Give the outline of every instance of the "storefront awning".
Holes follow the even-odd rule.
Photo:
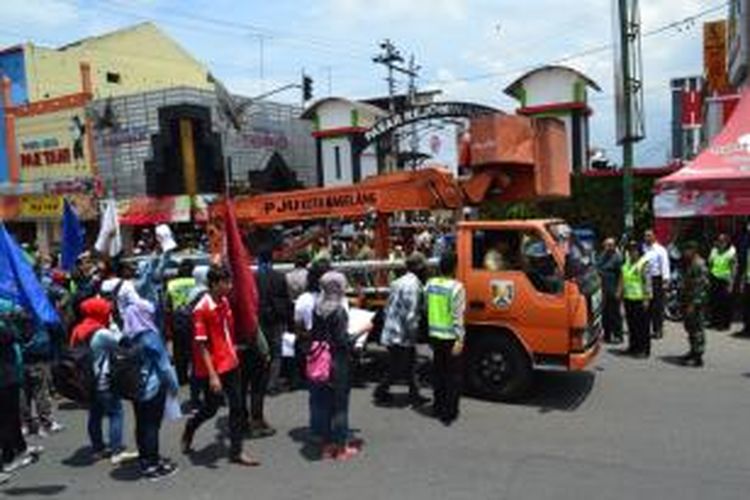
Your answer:
[[[732,116],[722,131],[696,159],[683,168],[657,182],[654,203],[654,211],[657,218],[677,218],[707,216],[725,216],[746,215],[750,213],[750,86],[743,91],[740,100]]]

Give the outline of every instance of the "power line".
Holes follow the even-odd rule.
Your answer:
[[[431,83],[436,85],[465,82],[470,82],[497,78],[507,76],[534,69],[540,66],[540,64],[560,64],[574,60],[613,50],[616,46],[612,43],[608,43],[595,46],[543,63],[532,64],[507,70],[490,72],[464,77],[457,77],[449,79],[431,81]],[[654,36],[680,27],[686,25],[693,24],[699,19],[728,7],[728,1],[721,4],[710,8],[707,8],[694,14],[651,30],[648,30],[643,33],[643,38]]]
[[[331,53],[342,56],[360,60],[367,56],[364,50],[365,45],[351,40],[341,40],[313,35],[263,27],[258,25],[194,14],[186,11],[177,10],[170,7],[168,14],[173,19],[159,19],[163,23],[179,26],[178,22],[175,18],[195,23],[222,28],[222,30],[214,32],[224,36],[232,36],[226,33],[226,29],[231,29],[244,34],[249,34],[255,37],[262,36],[282,42],[301,43],[304,48],[314,50]],[[149,19],[149,17],[129,9],[123,3],[116,0],[101,0],[93,7],[121,15],[127,15],[143,19]],[[358,44],[362,48],[360,52],[354,52],[344,47]]]

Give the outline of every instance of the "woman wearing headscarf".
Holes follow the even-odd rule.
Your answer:
[[[311,421],[315,427],[311,430],[322,439],[321,454],[323,458],[331,458],[339,460],[348,460],[359,453],[361,444],[351,440],[349,425],[350,366],[351,350],[348,333],[348,314],[344,305],[347,283],[344,274],[331,270],[322,276],[319,283],[320,289],[315,306],[312,325],[310,355],[323,344],[327,344],[331,356],[330,363],[331,369],[326,381],[311,382]]]
[[[123,443],[123,425],[124,417],[121,399],[111,392],[109,376],[109,356],[116,348],[122,335],[116,328],[110,328],[112,309],[112,305],[106,298],[94,297],[83,301],[80,307],[84,319],[73,330],[70,342],[72,346],[88,344],[92,351],[94,380],[96,384],[94,397],[89,409],[87,428],[92,448],[92,459],[98,460],[109,456],[113,465],[117,465],[128,459],[135,458],[135,454],[126,452]],[[109,440],[106,446],[102,436],[102,422],[105,416],[109,421]]]
[[[169,459],[162,458],[159,453],[159,435],[167,394],[176,396],[179,388],[176,374],[161,336],[154,322],[155,306],[148,301],[138,297],[133,297],[125,309],[124,322],[124,334],[135,345],[140,347],[143,353],[141,375],[144,381],[142,393],[134,403],[134,411],[136,419],[136,439],[142,476],[152,480],[157,480],[173,474],[177,471],[177,465]]]

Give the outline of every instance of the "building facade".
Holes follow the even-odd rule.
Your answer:
[[[316,185],[315,150],[310,123],[300,119],[301,108],[268,102],[251,103],[240,97],[234,99],[244,110],[239,131],[229,126],[224,116],[223,94],[217,90],[205,67],[151,23],[145,23],[55,48],[41,47],[28,43],[0,51],[0,75],[3,103],[0,109],[0,218],[17,226],[19,231],[45,248],[59,239],[63,197],[73,201],[83,219],[97,219],[97,199],[113,194],[117,197],[125,223],[146,224],[156,221],[151,215],[158,211],[178,213],[180,221],[190,222],[196,205],[205,209],[205,197],[222,192],[226,185],[248,186],[281,178],[288,184]],[[257,175],[271,162],[271,175]]]
[[[252,187],[250,174],[265,169],[274,153],[278,154],[303,185],[316,186],[315,150],[310,123],[299,119],[301,109],[295,106],[263,101],[248,105],[244,111],[241,130],[234,130],[224,118],[215,92],[187,87],[166,89],[92,101],[88,113],[95,117],[95,147],[101,178],[106,190],[115,194],[116,198],[151,197],[222,192],[225,179],[231,185]],[[235,97],[238,104],[246,101],[241,97]]]
[[[729,5],[728,28],[728,60],[729,80],[734,87],[750,84],[750,0],[730,0]]]
[[[571,68],[563,66],[543,66],[527,73],[519,78],[505,89],[505,93],[519,101],[520,105],[517,113],[535,118],[552,117],[560,119],[565,123],[568,142],[568,151],[571,168],[576,172],[587,170],[589,166],[590,125],[589,121],[593,111],[588,102],[588,89],[600,91],[600,87],[587,76]]]

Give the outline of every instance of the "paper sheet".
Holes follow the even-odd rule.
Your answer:
[[[282,336],[282,357],[287,358],[293,358],[295,355],[295,351],[296,335],[289,332],[285,332]]]
[[[371,329],[372,327],[372,320],[374,319],[375,313],[368,310],[357,308],[351,308],[348,312],[349,321],[348,326],[348,331],[350,335],[359,335]]]
[[[166,399],[165,403],[164,414],[164,421],[174,422],[181,419],[183,415],[181,409],[180,403],[178,397],[169,395]]]

